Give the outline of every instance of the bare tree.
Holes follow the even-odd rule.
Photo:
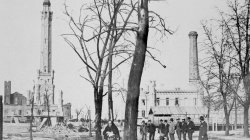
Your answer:
[[[137,22],[134,21],[138,12],[137,8],[138,2],[132,0],[128,1],[120,0],[108,0],[106,1],[94,0],[93,3],[87,3],[82,5],[79,16],[75,17],[69,12],[68,8],[65,3],[65,15],[69,18],[69,23],[70,33],[62,35],[67,44],[71,47],[83,63],[85,67],[85,71],[86,75],[82,76],[85,80],[91,83],[93,88],[95,107],[95,117],[96,139],[101,139],[101,116],[104,92],[105,79],[111,72],[117,68],[123,63],[131,58],[134,51],[131,47],[135,46],[132,36],[136,34],[138,29]],[[152,15],[156,15],[150,17],[150,21],[152,22],[153,28],[164,34],[167,29],[165,28],[159,28],[159,26],[165,25],[164,19],[160,18],[158,14],[152,12]],[[111,62],[111,55],[116,58]],[[155,59],[150,52],[152,58]],[[107,64],[112,63],[112,66]]]
[[[225,135],[229,135],[229,127],[230,123],[229,121],[230,113],[233,107],[235,100],[233,92],[231,91],[232,87],[231,82],[234,78],[233,75],[239,71],[235,65],[234,55],[232,47],[228,44],[228,40],[227,36],[224,31],[226,27],[222,24],[216,24],[212,27],[217,27],[219,28],[215,28],[216,32],[210,27],[205,23],[201,23],[206,37],[206,40],[204,40],[204,44],[207,49],[207,53],[208,55],[207,60],[209,66],[208,73],[210,74],[208,78],[212,77],[212,79],[211,80],[215,82],[217,86],[214,86],[215,90],[222,96],[219,99],[224,110],[224,112],[226,123],[226,128]],[[215,35],[219,34],[219,36]]]
[[[236,53],[235,60],[239,69],[240,77],[242,80],[245,93],[243,98],[239,96],[237,98],[239,103],[243,106],[244,110],[244,135],[245,137],[249,137],[249,116],[250,94],[250,73],[249,69],[250,63],[249,64],[250,58],[250,46],[249,29],[250,7],[250,0],[241,1],[239,0],[230,0],[228,3],[229,12],[220,12],[222,19],[220,22],[222,21],[226,29],[225,32],[229,40],[228,44],[234,48],[235,55]]]
[[[94,2],[89,4],[83,5],[80,10],[80,14],[78,18],[74,18],[68,11],[66,4],[65,7],[65,13],[69,20],[69,26],[71,30],[71,33],[63,35],[64,39],[82,61],[86,68],[87,76],[81,76],[86,80],[90,82],[93,87],[94,91],[95,109],[95,115],[96,139],[101,139],[101,117],[104,86],[105,79],[110,72],[118,67],[124,62],[131,58],[131,51],[128,50],[131,45],[131,43],[125,40],[125,32],[135,30],[130,26],[128,25],[130,18],[132,14],[135,10],[135,3],[132,1],[128,3],[125,3],[124,0],[120,0],[112,1],[113,0],[104,1],[94,0]],[[112,55],[116,55],[118,57],[114,63],[113,67],[107,70],[109,61],[110,50],[113,50]],[[117,20],[121,20],[118,22]]]
[[[208,64],[209,68],[201,66],[203,65],[202,60],[200,63],[202,63],[200,66],[201,68],[204,72],[201,77],[200,81],[201,85],[205,91],[206,94],[204,95],[203,100],[203,105],[207,107],[208,110],[207,111],[208,117],[207,115],[207,120],[208,124],[210,124],[210,113],[213,107],[215,102],[214,99],[214,94],[215,92],[211,90],[215,87],[215,84],[212,79],[213,79],[214,76],[211,74],[212,70],[212,65],[210,64]],[[207,126],[209,127],[209,125]]]
[[[35,86],[33,86],[33,93],[32,91],[31,95],[28,95],[32,97],[28,100],[30,100],[31,108],[30,124],[30,131],[29,129],[30,133],[30,140],[33,140],[33,133],[32,135],[33,129],[32,130],[33,126],[34,114],[33,115],[34,111],[34,98]]]
[[[147,48],[147,44],[149,28],[149,18],[148,13],[149,15],[148,4],[148,0],[139,0],[138,24],[139,28],[137,32],[136,39],[136,43],[134,55],[133,60],[130,71],[128,83],[128,89],[126,103],[125,115],[124,136],[124,140],[136,140],[137,138],[137,121],[138,111],[137,113],[138,107],[138,103],[140,92],[140,86],[143,69],[145,60],[145,56]]]
[[[44,101],[44,106],[47,111],[47,125],[50,126],[51,126],[50,111],[50,102],[49,102],[51,94],[48,93],[48,89],[46,88],[45,87],[44,99],[45,103]]]
[[[79,108],[81,109],[75,109],[76,116],[77,122],[79,119],[79,115],[82,113],[83,109],[84,108]]]
[[[135,50],[133,55],[133,59],[130,70],[128,82],[128,88],[126,102],[125,115],[124,136],[124,140],[137,140],[137,127],[138,107],[138,103],[140,92],[140,87],[141,79],[143,71],[145,59],[147,51],[148,31],[149,33],[150,24],[149,26],[150,19],[148,5],[148,0],[138,0],[138,28],[136,32],[136,39]],[[161,31],[165,32],[165,31],[169,32],[169,30],[166,30],[164,20],[160,20],[163,26],[163,30]]]

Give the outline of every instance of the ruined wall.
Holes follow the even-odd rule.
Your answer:
[[[5,81],[4,84],[4,104],[10,104],[10,100],[11,90],[11,81]]]
[[[63,107],[63,112],[64,118],[68,120],[69,119],[71,119],[71,103],[66,103],[68,104],[64,104]]]

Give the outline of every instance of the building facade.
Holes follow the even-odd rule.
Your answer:
[[[179,118],[183,118],[190,117],[198,123],[198,117],[207,115],[207,109],[203,105],[202,100],[203,102],[203,91],[200,84],[200,79],[198,65],[198,58],[197,39],[198,35],[196,31],[191,31],[189,34],[190,45],[189,58],[189,79],[188,88],[164,89],[157,89],[156,82],[154,81],[150,81],[148,90],[146,91],[141,90],[139,101],[138,119],[150,119],[157,123],[160,119]]]

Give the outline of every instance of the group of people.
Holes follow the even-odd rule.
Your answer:
[[[188,139],[191,140],[193,139],[193,135],[195,128],[195,126],[193,120],[192,122],[190,117],[187,117],[187,120],[183,118],[181,122],[179,118],[176,119],[176,123],[172,117],[169,121],[169,122],[166,120],[160,120],[160,123],[158,127],[155,126],[151,121],[152,120],[148,120],[148,124],[147,125],[145,121],[142,121],[142,123],[140,127],[140,133],[142,137],[142,140],[147,140],[147,134],[149,134],[149,140],[154,140],[156,129],[157,129],[160,136],[160,140],[165,140],[163,139],[170,140],[175,140],[175,134],[177,134],[178,140],[181,140],[183,136],[183,140],[186,140],[186,136],[188,136]],[[208,139],[207,132],[207,124],[204,120],[204,118],[202,115],[200,118],[201,125],[200,123],[199,136],[199,140],[206,140]]]

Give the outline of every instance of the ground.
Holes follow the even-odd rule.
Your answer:
[[[4,123],[3,128],[3,139],[6,140],[29,140],[29,134],[28,130],[29,128],[29,124],[14,124]],[[52,134],[48,134],[46,130],[46,134],[45,132],[34,132],[34,140],[94,140],[94,137],[88,137],[88,132],[79,133],[77,132],[71,132],[56,134],[58,133]],[[212,131],[208,132],[209,138],[209,140],[249,140],[250,138],[245,138],[241,135],[243,135],[243,130],[233,130],[235,131],[230,131],[230,136],[224,136],[224,131],[216,131],[218,132]],[[198,132],[195,132],[193,136],[194,140],[198,139]],[[120,132],[122,137],[123,133],[122,127],[119,127]],[[158,140],[159,136],[158,132],[157,134],[156,132],[155,138]],[[138,139],[140,139],[140,134],[138,134]],[[177,136],[175,134],[176,138],[177,140]]]

